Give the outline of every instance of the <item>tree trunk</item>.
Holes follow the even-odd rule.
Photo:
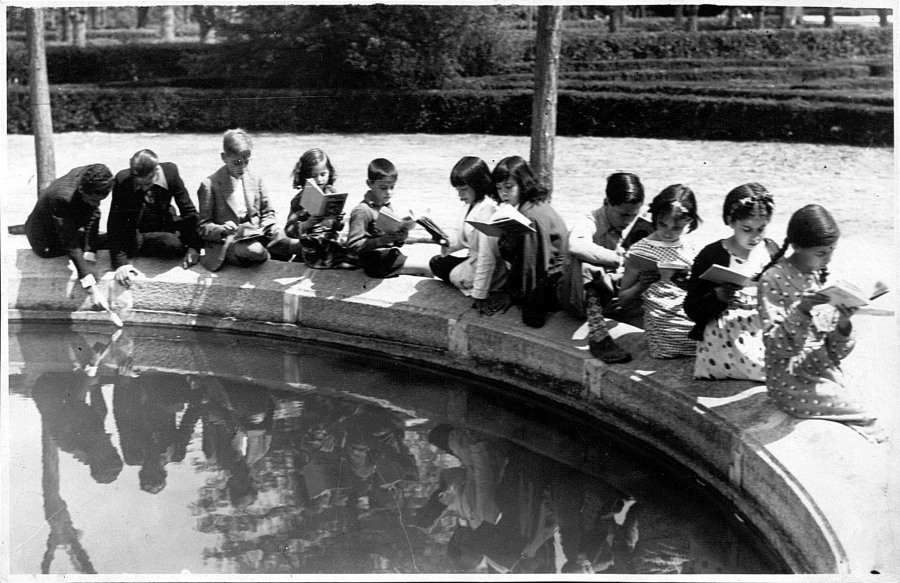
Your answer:
[[[62,22],[62,31],[60,41],[67,43],[71,43],[74,35],[73,28],[73,22],[70,16],[70,9],[62,9],[60,10]]]
[[[137,13],[136,28],[139,29],[146,28],[148,24],[150,7],[137,7]]]
[[[202,44],[211,44],[214,40],[214,29],[216,13],[215,8],[211,6],[204,6],[194,5],[192,8],[192,18],[197,21],[199,28],[199,39]]]
[[[753,14],[753,22],[754,28],[759,29],[763,29],[765,26],[765,6],[759,6],[754,9]]]
[[[674,8],[675,12],[674,13],[675,27],[679,29],[683,28],[684,16],[684,5],[676,5]]]
[[[164,42],[174,42],[176,38],[175,6],[168,5],[162,7],[161,29],[162,37]]]
[[[833,7],[825,8],[824,17],[824,28],[832,28],[834,24],[834,18],[836,9]]]
[[[625,20],[625,13],[626,7],[618,5],[611,7],[611,11],[609,17],[609,32],[614,33],[622,30]]]
[[[879,23],[881,27],[889,27],[890,23],[888,19],[888,16],[890,12],[888,9],[878,9],[877,12],[879,19]]]
[[[42,7],[26,9],[26,29],[29,58],[29,78],[32,124],[35,145],[37,172],[37,196],[56,178],[53,138],[52,116],[49,87],[46,64],[46,56],[44,34],[44,20]]]
[[[734,7],[729,7],[727,10],[727,28],[731,29],[736,27],[737,22],[738,8]]]
[[[86,47],[87,43],[87,10],[83,8],[75,8],[70,11],[70,15],[73,25],[72,43],[77,47],[82,48]]]
[[[535,81],[532,112],[531,145],[530,163],[537,176],[552,194],[554,154],[554,141],[556,133],[558,71],[561,40],[561,28],[562,6],[538,6],[536,42]]]
[[[698,31],[698,21],[699,5],[685,5],[685,11],[688,17],[687,19],[686,30],[690,32],[694,32]]]
[[[802,8],[794,6],[784,6],[781,8],[780,23],[779,28],[795,28],[798,24],[802,24]]]

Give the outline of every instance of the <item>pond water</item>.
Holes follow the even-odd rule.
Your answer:
[[[363,351],[231,334],[132,326],[115,332],[99,325],[11,324],[9,394],[10,571],[14,574],[61,573],[213,573],[217,574],[534,572],[661,573],[779,573],[785,568],[747,523],[690,473],[664,462],[595,421],[516,393],[513,389]]]

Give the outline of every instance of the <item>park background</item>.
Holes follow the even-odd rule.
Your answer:
[[[567,6],[560,80],[560,136],[556,138],[552,202],[570,226],[578,215],[601,204],[606,176],[618,170],[639,174],[650,198],[670,183],[685,183],[697,193],[703,224],[692,237],[699,246],[730,234],[720,218],[723,195],[739,184],[757,180],[775,195],[777,207],[768,235],[780,243],[791,211],[813,201],[827,207],[837,218],[843,234],[832,264],[832,276],[866,286],[881,278],[895,290],[855,318],[860,344],[845,364],[852,381],[875,400],[892,425],[896,452],[898,395],[898,229],[893,101],[894,39],[892,26],[880,27],[877,9],[835,11],[831,28],[824,25],[829,14],[807,9],[800,25],[781,7],[737,13],[731,29],[729,10],[710,16],[691,13],[636,16],[607,9],[581,14]],[[236,125],[252,131],[255,146],[250,169],[266,181],[282,222],[292,195],[290,171],[302,151],[315,146],[328,152],[338,171],[338,190],[351,192],[350,205],[364,193],[366,164],[375,157],[389,157],[401,172],[393,206],[427,213],[443,226],[451,227],[461,205],[449,183],[449,170],[462,155],[478,155],[491,165],[512,153],[528,158],[534,25],[526,8],[488,29],[497,42],[468,57],[452,52],[479,45],[464,34],[436,55],[424,51],[424,38],[399,38],[402,23],[373,35],[378,19],[369,19],[339,40],[360,50],[339,52],[345,60],[323,67],[320,39],[258,38],[242,24],[300,29],[302,7],[253,7],[269,15],[227,22],[234,10],[211,7],[215,44],[200,43],[201,22],[177,19],[173,39],[166,43],[166,7],[149,7],[142,27],[137,7],[104,12],[105,25],[85,29],[85,47],[78,47],[81,22],[90,22],[92,12],[52,13],[47,33],[57,175],[82,164],[105,163],[115,172],[125,168],[133,151],[148,147],[178,166],[194,201],[200,181],[220,166],[221,132]],[[5,226],[25,222],[38,190],[28,109],[27,60],[22,61],[23,34],[16,27],[15,7],[7,7],[7,101],[6,184],[2,205],[3,247],[28,248],[22,237],[7,237]],[[469,13],[473,28],[486,17],[469,7],[448,12],[446,19]],[[305,56],[292,61],[281,58],[292,50]],[[296,72],[322,70],[330,75],[304,76]],[[183,18],[195,8],[178,7]],[[360,46],[357,38],[380,39]]]

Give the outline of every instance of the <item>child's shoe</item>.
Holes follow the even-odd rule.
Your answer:
[[[594,357],[599,359],[608,364],[622,363],[630,361],[632,358],[631,354],[626,351],[616,344],[610,336],[606,336],[600,341],[589,340],[589,348],[590,352]]]

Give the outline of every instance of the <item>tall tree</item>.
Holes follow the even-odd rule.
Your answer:
[[[535,172],[551,193],[553,184],[554,146],[556,132],[558,87],[558,74],[561,37],[562,6],[538,6],[534,91],[532,111],[531,146],[530,163]]]
[[[140,29],[148,27],[149,19],[150,7],[144,6],[138,6],[137,9],[136,28]]]
[[[72,8],[69,13],[73,26],[72,42],[76,47],[83,48],[87,45],[87,8]]]
[[[878,9],[877,12],[879,19],[879,25],[882,27],[889,27],[890,25],[888,18],[890,11],[889,9]]]
[[[686,29],[688,31],[696,32],[698,28],[699,5],[685,5],[684,9],[687,16]]]
[[[176,21],[175,6],[171,5],[162,6],[161,31],[164,42],[174,42],[176,39]]]
[[[217,17],[216,8],[211,6],[192,5],[191,17],[198,23],[200,42],[204,44],[210,43],[214,41],[214,28]]]
[[[833,7],[826,7],[824,13],[824,28],[832,28],[834,24],[835,8]]]
[[[26,12],[26,31],[29,54],[29,79],[33,135],[34,133],[37,170],[37,188],[38,196],[56,177],[53,139],[52,116],[48,78],[47,74],[44,32],[44,17],[42,8],[28,8]]]

